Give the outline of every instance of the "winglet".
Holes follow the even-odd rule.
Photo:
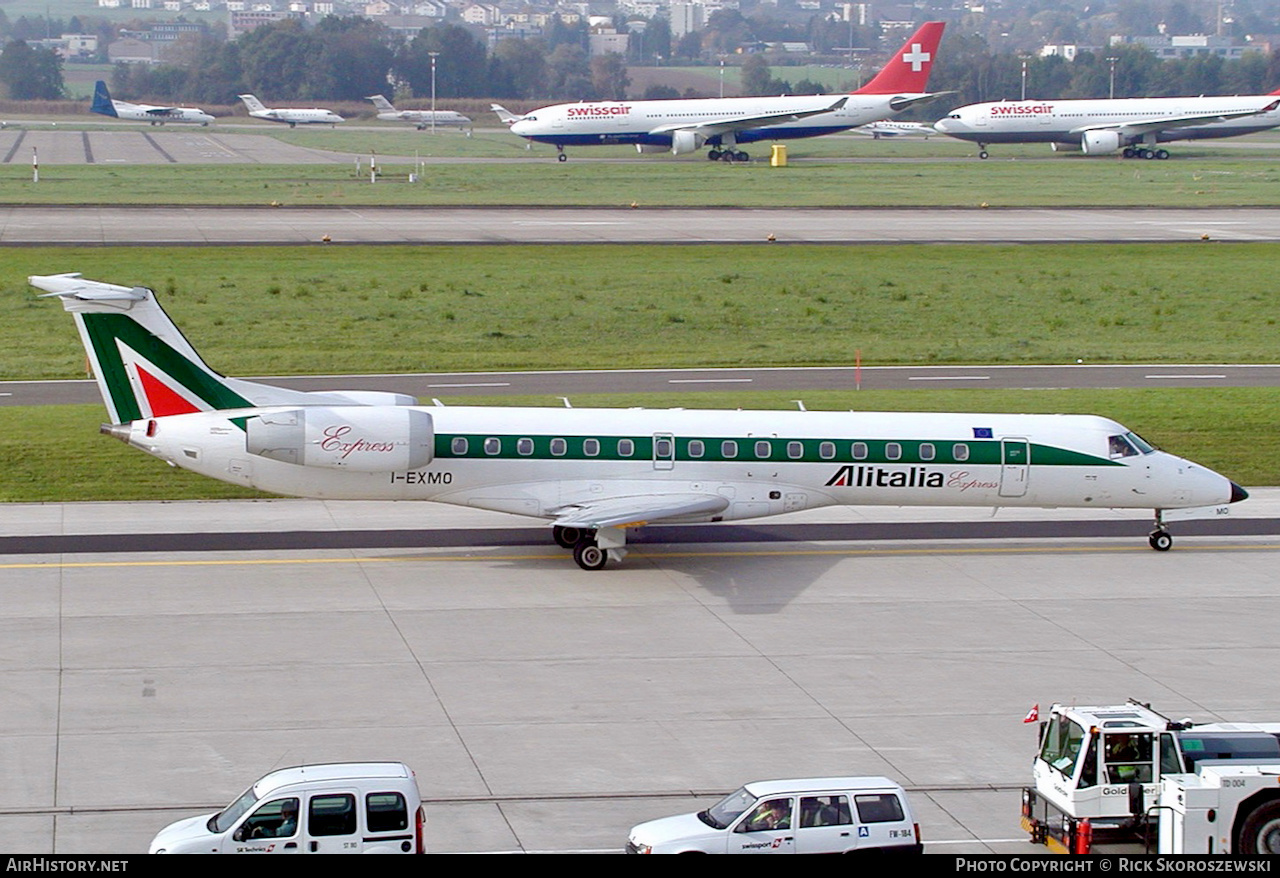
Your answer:
[[[925,22],[902,46],[871,81],[853,93],[864,94],[921,93],[926,91],[930,72],[945,28],[945,21]]]

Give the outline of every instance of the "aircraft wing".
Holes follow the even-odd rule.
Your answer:
[[[555,523],[560,526],[582,528],[628,527],[639,526],[655,521],[694,516],[712,515],[725,509],[730,501],[719,494],[672,493],[612,497],[572,504],[559,511]]]
[[[717,136],[730,132],[764,127],[769,125],[794,121],[814,116],[838,111],[844,107],[848,100],[848,96],[843,96],[829,106],[813,110],[783,113],[765,114],[749,117],[723,119],[665,125],[652,129],[649,134],[666,134],[686,130],[693,131],[705,137]]]
[[[154,115],[168,115],[173,113],[177,108],[170,107],[148,106],[141,107],[147,114]]]
[[[1196,127],[1229,120],[1268,113],[1280,106],[1280,101],[1275,101],[1260,109],[1256,110],[1244,110],[1227,113],[1195,113],[1163,118],[1081,126],[1072,130],[1071,134],[1082,134],[1088,131],[1114,130],[1123,135],[1137,135],[1174,128]]]

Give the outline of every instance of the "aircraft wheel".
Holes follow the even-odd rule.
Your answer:
[[[750,162],[750,157],[748,153],[744,151],[739,151],[734,154],[735,161],[744,162]]]
[[[578,528],[574,527],[566,527],[557,525],[553,527],[553,538],[557,545],[563,548],[570,549],[574,548],[578,542],[582,540],[583,536],[583,532]]]
[[[1155,158],[1158,160],[1166,160],[1170,157],[1170,153],[1164,149],[1158,149],[1155,153]]]
[[[1134,158],[1135,154],[1133,147],[1125,147],[1122,152],[1122,157],[1126,159],[1130,159]]]
[[[721,152],[717,149],[711,149],[708,153],[707,158],[711,161],[718,161],[721,157]]]
[[[558,162],[563,162],[567,161],[567,155],[563,153],[560,153],[557,158]]]
[[[1140,151],[1140,155],[1142,159],[1147,160],[1151,160],[1155,158],[1155,151],[1145,148]]]
[[[574,547],[574,560],[584,570],[593,571],[603,569],[607,562],[608,556],[607,551],[599,547],[593,539],[582,539]]]
[[[984,149],[978,153],[978,157],[982,160],[986,160],[989,156],[989,153]]]
[[[1171,547],[1173,542],[1172,537],[1168,531],[1163,529],[1158,529],[1151,532],[1149,536],[1149,543],[1152,548],[1157,551],[1168,551]]]

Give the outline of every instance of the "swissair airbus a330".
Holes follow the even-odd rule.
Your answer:
[[[988,158],[987,145],[995,143],[1049,143],[1055,151],[1082,151],[1090,156],[1120,152],[1126,158],[1167,159],[1170,153],[1156,144],[1171,141],[1233,137],[1280,127],[1280,89],[1267,95],[1212,97],[1150,98],[1044,101],[1006,101],[976,104],[957,108],[933,126],[944,134],[979,144],[979,158]]]
[[[110,416],[102,431],[169,463],[217,479],[278,494],[330,499],[426,500],[543,518],[553,523],[553,537],[584,569],[595,570],[624,557],[627,529],[651,522],[715,522],[747,519],[830,505],[1128,508],[1154,509],[1151,547],[1165,551],[1173,544],[1165,520],[1223,515],[1247,493],[1228,479],[1193,462],[1157,450],[1122,425],[1099,416],[787,411],[733,411],[421,406],[410,396],[381,392],[302,392],[222,376],[208,367],[146,288],[121,286],[63,274],[28,278],[72,313]]]
[[[609,144],[634,144],[639,152],[693,153],[709,145],[708,158],[743,162],[750,157],[737,146],[751,142],[806,138],[839,132],[894,116],[917,104],[939,96],[925,91],[945,23],[928,22],[921,26],[868,84],[851,94],[573,103],[543,107],[517,119],[495,104],[494,109],[515,134],[532,141],[555,145],[560,162],[566,159],[564,147]]]
[[[200,124],[206,126],[215,121],[214,117],[198,108],[138,104],[112,99],[104,80],[96,81],[94,96],[90,108],[91,112],[111,117],[135,121],[146,121],[153,125],[162,125],[167,122]]]

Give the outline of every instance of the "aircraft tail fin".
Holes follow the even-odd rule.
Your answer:
[[[371,101],[377,110],[383,112],[395,112],[394,106],[387,100],[385,96],[379,94],[366,97]]]
[[[118,116],[116,109],[110,97],[106,83],[102,80],[98,80],[95,85],[95,89],[92,103],[90,108],[91,112],[114,117]]]
[[[501,122],[509,126],[515,122],[520,120],[522,117],[511,112],[501,105],[496,103],[491,103],[491,110],[497,114]]]
[[[853,93],[862,94],[921,93],[926,91],[929,77],[945,27],[945,21],[925,22],[902,46],[871,81]]]
[[[242,94],[238,96],[244,103],[250,112],[263,112],[267,108],[259,101],[257,97],[251,94]]]
[[[74,318],[91,368],[113,424],[199,411],[225,410],[278,405],[415,405],[415,397],[384,391],[337,390],[333,391],[300,391],[223,376],[208,366],[160,305],[153,291],[143,287],[128,287],[84,279],[78,272],[45,276],[29,276],[29,284],[58,299]]]

